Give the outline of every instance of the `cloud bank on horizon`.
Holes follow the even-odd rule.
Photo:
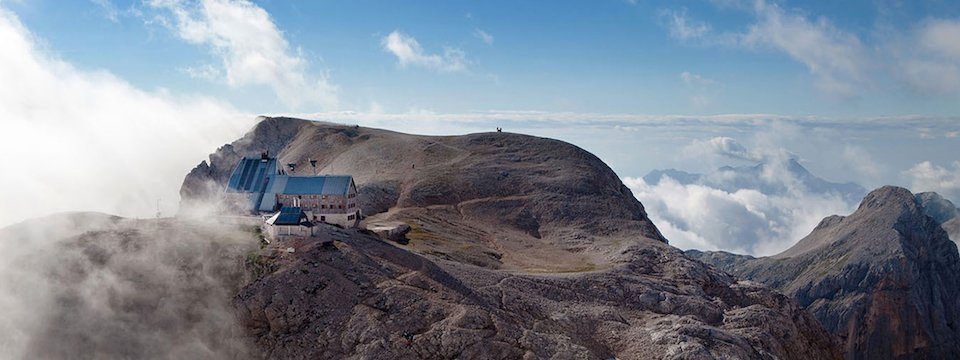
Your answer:
[[[726,166],[706,174],[693,174],[677,170],[653,171],[642,178],[626,177],[624,182],[645,206],[652,219],[674,246],[684,249],[721,250],[754,255],[772,255],[787,249],[810,231],[826,216],[851,213],[865,194],[865,188],[852,183],[831,183],[811,174],[800,164],[796,155],[783,149],[757,149],[749,150],[734,139],[727,137],[716,137],[703,141],[695,140],[685,149],[687,156],[724,158],[758,164],[738,167]]]

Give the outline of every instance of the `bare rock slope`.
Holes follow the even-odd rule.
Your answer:
[[[757,258],[720,252],[687,251],[690,255],[740,277],[764,283],[780,290],[808,309],[829,331],[839,336],[845,344],[845,356],[850,359],[902,358],[941,359],[955,358],[960,352],[960,259],[957,249],[937,220],[929,216],[923,205],[923,197],[915,196],[904,188],[884,187],[868,193],[855,213],[845,217],[833,216],[825,218],[812,233],[784,252],[773,257]]]
[[[309,169],[309,159],[318,160],[320,173],[350,173],[357,179],[370,221],[404,221],[412,226],[407,247],[385,242],[362,230],[325,227],[326,235],[338,240],[332,249],[307,242],[292,242],[265,249],[250,268],[258,277],[242,289],[233,302],[260,356],[272,358],[485,358],[494,359],[535,358],[631,359],[650,358],[839,358],[833,340],[813,317],[791,300],[762,286],[741,282],[688,257],[667,244],[636,200],[603,162],[576,146],[553,140],[502,132],[445,137],[414,136],[381,130],[281,118],[265,118],[249,135],[221,149],[188,175],[182,191],[186,205],[212,201],[238,158],[267,149],[301,169]]]
[[[245,137],[221,148],[187,175],[181,191],[186,207],[196,203],[208,204],[219,195],[227,178],[241,156],[258,154],[265,150],[277,155],[282,164],[295,163],[300,174],[313,173],[309,160],[317,160],[317,172],[325,174],[353,174],[359,188],[364,213],[373,217],[367,221],[405,221],[414,228],[408,235],[415,250],[485,267],[537,271],[575,271],[605,267],[630,239],[643,238],[665,241],[637,201],[612,170],[595,156],[570,144],[550,139],[507,133],[485,133],[460,136],[418,136],[377,129],[339,125],[286,118],[265,118]]]

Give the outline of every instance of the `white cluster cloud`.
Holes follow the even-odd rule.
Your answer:
[[[826,216],[837,214],[849,214],[855,207],[863,190],[855,185],[824,183],[797,166],[796,155],[782,148],[764,147],[749,149],[733,138],[720,136],[704,140],[695,140],[683,150],[685,155],[709,162],[732,159],[752,164],[745,167],[720,169],[691,180],[687,174],[672,179],[669,173],[662,173],[660,180],[626,177],[623,181],[644,205],[651,218],[673,245],[683,249],[720,250],[756,255],[772,255],[786,249],[807,234]],[[766,142],[764,136],[759,136],[757,142]]]
[[[905,81],[914,88],[927,93],[954,93],[960,91],[960,35],[960,20],[938,19],[924,22],[905,43],[895,51],[900,60],[898,66]]]
[[[846,214],[853,210],[853,205],[846,202],[841,196],[833,194],[815,194],[795,185],[799,181],[786,177],[779,180],[781,185],[789,187],[787,192],[780,194],[767,194],[755,189],[741,189],[734,191],[727,191],[701,184],[681,184],[667,176],[655,185],[648,184],[641,178],[625,177],[624,182],[644,205],[651,218],[672,245],[682,249],[719,250],[755,255],[772,255],[787,249],[813,229],[824,217],[835,214]],[[769,175],[783,176],[789,172],[773,171]]]
[[[875,44],[867,45],[854,33],[841,29],[825,18],[814,18],[800,11],[787,10],[777,3],[763,0],[747,1],[715,2],[720,6],[744,10],[752,15],[754,20],[746,29],[737,31],[714,31],[710,24],[698,20],[688,15],[686,9],[664,11],[665,24],[671,36],[681,41],[708,45],[778,50],[804,66],[816,78],[816,84],[823,93],[842,99],[857,97],[865,89],[869,89],[877,74],[875,70],[882,70],[916,90],[926,94],[957,94],[960,90],[960,19],[942,18],[928,19],[903,30],[881,32]]]
[[[687,14],[686,8],[676,11],[664,11],[661,15],[666,19],[671,36],[681,40],[699,40],[711,33],[711,27],[703,22],[690,18]]]
[[[220,57],[226,82],[231,86],[260,85],[270,87],[280,100],[290,106],[318,105],[326,109],[337,108],[337,87],[330,82],[326,73],[311,78],[307,73],[307,61],[299,51],[293,51],[284,37],[265,10],[246,0],[202,0],[198,2],[175,0],[148,0],[148,4],[157,9],[168,10],[174,17],[171,27],[183,39],[191,43],[208,46],[214,54]],[[211,72],[201,72],[205,76]]]
[[[801,15],[789,13],[776,4],[768,4],[763,1],[756,1],[754,8],[758,20],[740,40],[743,45],[752,46],[766,46],[782,51],[795,60],[804,64],[817,79],[818,86],[826,93],[844,97],[854,97],[865,82],[864,67],[870,65],[870,58],[863,45],[856,36],[843,32],[825,20],[812,21]]]
[[[467,61],[465,53],[461,50],[456,48],[445,48],[443,54],[431,54],[426,52],[415,38],[411,36],[395,30],[381,39],[382,48],[395,56],[402,67],[411,66],[420,66],[431,70],[443,72],[452,72],[465,71],[467,68]]]
[[[476,29],[474,32],[474,36],[475,36],[487,45],[493,45],[494,41],[494,37],[485,31],[484,31],[480,29]]]
[[[741,160],[758,161],[762,161],[762,155],[757,153],[751,153],[741,144],[733,138],[720,136],[711,138],[707,140],[695,140],[683,149],[683,153],[688,156],[697,157],[704,155],[719,155]]]
[[[131,216],[153,216],[159,198],[161,209],[167,216],[175,212],[181,177],[216,147],[240,136],[254,121],[253,116],[238,114],[230,105],[202,97],[175,97],[162,91],[150,92],[139,89],[105,71],[82,71],[40,50],[35,39],[12,12],[0,8],[0,42],[5,53],[0,59],[0,118],[4,122],[0,135],[0,154],[4,154],[5,164],[0,185],[0,225],[59,211],[99,211]]]
[[[904,173],[911,181],[911,189],[915,192],[920,192],[931,191],[936,192],[955,203],[960,204],[960,161],[953,162],[951,167],[947,167],[939,166],[929,161],[925,161],[915,165]]]
[[[750,8],[756,20],[747,30],[741,33],[715,33],[709,25],[688,16],[685,10],[665,12],[671,36],[683,41],[698,41],[705,44],[753,48],[768,48],[780,51],[806,66],[811,74],[816,77],[818,87],[826,94],[846,98],[855,96],[867,80],[863,69],[871,64],[869,54],[856,36],[842,31],[823,19],[813,21],[802,14],[786,11],[778,5],[761,0],[756,0]]]

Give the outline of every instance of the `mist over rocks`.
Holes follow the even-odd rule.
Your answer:
[[[932,218],[944,228],[950,238],[955,242],[960,241],[960,210],[954,204],[954,203],[935,192],[923,192],[916,195],[917,199],[921,205],[925,214]]]
[[[930,216],[924,203],[936,198],[929,194],[917,196],[902,188],[887,186],[870,192],[851,216],[828,216],[806,237],[789,249],[775,256],[758,258],[721,252],[687,251],[688,255],[742,278],[764,283],[788,295],[813,314],[826,329],[842,339],[847,359],[904,358],[954,358],[960,351],[960,257],[955,244],[937,220]]]
[[[71,213],[36,219],[0,230],[1,247],[6,257],[0,276],[0,342],[4,358],[21,359],[115,358],[158,359],[188,358],[229,359],[250,357],[250,348],[237,321],[230,300],[249,278],[243,266],[245,257],[258,246],[251,229],[234,225],[173,219],[135,220],[94,213]]]

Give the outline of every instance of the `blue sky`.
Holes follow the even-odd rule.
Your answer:
[[[954,1],[857,1],[765,2],[762,9],[751,1],[552,1],[548,3],[531,1],[262,1],[248,5],[263,9],[288,46],[288,53],[303,60],[302,73],[309,78],[325,77],[336,89],[337,102],[291,103],[263,93],[270,86],[258,82],[226,87],[221,76],[191,76],[189,69],[222,69],[222,52],[205,43],[191,43],[180,36],[172,8],[190,12],[196,21],[205,21],[201,5],[192,1],[154,2],[104,0],[64,2],[41,0],[22,0],[5,4],[57,55],[83,69],[105,69],[143,89],[162,88],[181,93],[200,92],[228,100],[247,112],[257,113],[287,110],[306,112],[336,110],[406,112],[414,108],[447,113],[495,110],[529,110],[603,113],[686,114],[755,113],[848,116],[928,115],[951,116],[960,113],[959,83],[925,87],[916,83],[927,79],[908,79],[898,57],[920,52],[915,49],[892,49],[899,46],[916,47],[912,39],[932,20],[956,21],[960,8]],[[383,38],[395,31],[419,43],[424,54],[443,57],[447,49],[459,54],[462,67],[452,70],[413,63],[403,66],[383,45]],[[799,36],[823,36],[822,58],[802,59],[810,48],[789,48]],[[784,45],[772,39],[746,40],[751,29],[782,32]],[[835,78],[846,89],[835,91],[820,85]],[[851,65],[832,69],[830,62],[851,61]],[[767,24],[772,16],[784,19],[782,24]],[[943,58],[930,53],[917,61]],[[956,58],[946,61],[956,71]]]
[[[855,182],[871,188],[890,183],[919,191],[937,191],[957,202],[960,196],[960,2],[939,0],[811,1],[740,0],[670,1],[384,1],[94,0],[86,1],[0,0],[0,153],[25,154],[7,160],[9,170],[0,180],[0,225],[59,211],[92,210],[131,216],[149,216],[175,213],[182,176],[219,146],[242,136],[260,114],[287,115],[424,134],[459,134],[503,128],[507,131],[563,139],[594,153],[612,167],[650,208],[656,222],[680,247],[723,248],[757,254],[781,251],[825,215],[847,212],[853,205],[796,188],[786,195],[726,192],[701,186],[649,186],[638,179],[653,169],[673,168],[708,174],[722,165],[744,166],[795,158],[814,173],[832,181]],[[768,234],[743,243],[718,242],[708,230],[732,205],[768,228],[738,232]],[[664,214],[702,219],[704,225],[667,223]],[[792,189],[797,180],[773,171],[765,181],[782,182]]]

